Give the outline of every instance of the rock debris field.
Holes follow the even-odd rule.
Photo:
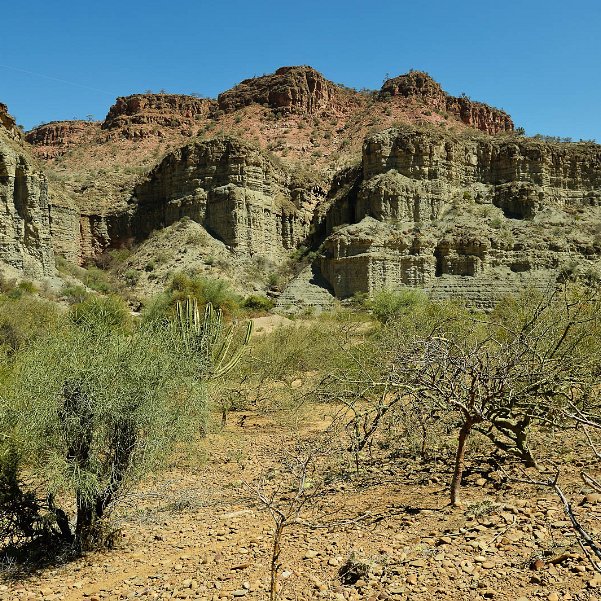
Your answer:
[[[380,600],[384,599],[445,600],[509,599],[520,600],[592,600],[601,598],[601,575],[596,574],[581,550],[558,500],[551,491],[521,484],[496,486],[491,474],[470,474],[464,484],[464,504],[458,508],[449,507],[447,488],[450,466],[399,462],[369,465],[362,476],[337,483],[327,490],[320,521],[302,520],[285,529],[278,578],[280,599]],[[203,439],[198,455],[160,475],[127,498],[119,515],[121,531],[115,550],[96,553],[28,575],[18,574],[6,566],[0,586],[1,600],[88,601],[135,599],[268,599],[270,562],[274,521],[253,499],[244,483],[266,466],[275,440],[282,435],[282,426],[248,414],[245,419]],[[565,489],[574,501],[574,511],[591,532],[596,534],[601,514],[601,495],[587,493],[575,474],[565,474]]]

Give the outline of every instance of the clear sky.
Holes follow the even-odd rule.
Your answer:
[[[538,133],[601,140],[601,0],[484,0],[476,1],[406,0],[298,0],[210,0],[77,0],[4,1],[0,13],[0,100],[27,130],[38,123],[60,119],[103,117],[117,96],[160,89],[176,93],[197,93],[213,97],[247,77],[269,73],[284,65],[309,64],[333,81],[359,88],[379,88],[386,75],[394,76],[412,69],[426,70],[452,94],[466,93],[472,98],[503,108],[530,134]]]

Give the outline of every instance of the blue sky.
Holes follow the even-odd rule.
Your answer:
[[[386,74],[398,75],[412,68],[428,71],[449,93],[463,93],[507,110],[527,132],[601,140],[601,2],[595,0],[558,1],[554,0],[406,1],[305,0],[300,2],[256,0],[201,1],[186,0],[70,1],[33,1],[3,3],[1,14],[0,53],[0,102],[8,103],[10,112],[27,128],[49,120],[87,117],[103,118],[116,97],[150,89],[215,96],[244,78],[271,72],[281,65],[310,64],[329,79],[355,87],[379,88]]]

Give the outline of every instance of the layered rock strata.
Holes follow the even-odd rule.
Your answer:
[[[109,248],[140,239],[187,216],[200,224],[235,255],[242,258],[261,256],[279,263],[300,247],[320,244],[323,257],[284,297],[286,303],[304,290],[318,303],[321,274],[339,298],[389,287],[420,286],[441,297],[460,294],[481,305],[491,304],[498,295],[527,285],[547,286],[572,264],[595,271],[601,254],[600,147],[592,144],[557,144],[515,136],[511,118],[502,110],[447,93],[427,74],[415,71],[386,81],[380,92],[358,91],[334,84],[310,67],[284,67],[272,74],[243,81],[214,100],[168,94],[141,94],[117,99],[103,123],[65,122],[43,125],[27,135],[39,155],[47,159],[79,205],[77,211],[56,191],[50,201],[50,226],[56,252],[87,259]],[[13,137],[20,134],[0,108],[0,122]],[[245,142],[214,135],[219,130],[232,131]],[[359,150],[367,131],[378,131],[365,140],[359,167]],[[385,130],[393,123],[414,124]]]
[[[281,67],[273,74],[246,80],[213,100],[178,94],[154,93],[138,94],[118,98],[102,122],[77,120],[48,123],[34,129],[25,136],[37,156],[47,161],[68,195],[75,199],[79,208],[80,250],[76,253],[81,259],[92,258],[106,248],[138,236],[140,232],[131,231],[129,198],[139,179],[149,172],[164,153],[188,143],[191,138],[212,139],[217,131],[235,131],[235,135],[276,154],[298,170],[310,170],[321,180],[330,179],[337,168],[349,162],[360,150],[361,141],[369,128],[387,126],[396,121],[429,119],[450,127],[465,127],[458,118],[447,121],[438,114],[426,116],[419,86],[405,87],[390,101],[378,101],[375,93],[361,92],[332,83],[310,67]],[[55,248],[62,254],[73,256],[70,238],[73,228],[71,215],[66,226],[64,207],[57,203]],[[473,118],[466,120],[476,126],[492,131],[489,121]],[[319,211],[313,218],[313,226],[321,232],[323,225]],[[439,85],[431,82],[431,86],[446,98]],[[10,120],[10,131],[18,135],[18,130]]]
[[[40,278],[54,274],[54,258],[50,225],[50,211],[47,179],[31,158],[6,130],[4,126],[0,128],[0,265],[7,266],[30,278]]]
[[[27,142],[35,147],[37,155],[45,159],[51,159],[59,157],[63,155],[71,149],[94,139],[100,128],[99,122],[76,120],[70,121],[57,121],[44,124],[39,126],[28,132],[24,137]]]
[[[131,201],[132,208],[131,229],[136,236],[145,236],[155,229],[166,226],[184,217],[188,217],[201,224],[214,236],[239,254],[263,256],[280,260],[286,253],[304,243],[309,235],[313,212],[323,192],[315,186],[295,184],[286,171],[276,165],[257,148],[230,138],[225,138],[188,145],[170,154],[152,171],[144,182],[137,186]]]
[[[111,108],[102,124],[102,128],[111,138],[111,133],[131,139],[142,139],[151,135],[163,136],[166,130],[177,130],[181,133],[190,135],[198,130],[199,122],[208,116],[209,112],[215,105],[214,101],[181,94],[155,94],[147,93],[118,98]]]
[[[0,102],[0,127],[4,132],[4,134],[12,139],[20,139],[22,136],[21,131],[17,125],[15,119],[8,113],[8,107],[4,104]]]
[[[218,95],[218,104],[220,109],[226,112],[232,112],[252,104],[260,104],[276,110],[312,114],[325,110],[331,112],[338,110],[348,102],[351,96],[340,87],[325,78],[314,69],[308,66],[299,66],[295,67],[282,67],[272,74],[245,80],[229,90]]]
[[[457,117],[468,126],[478,129],[490,134],[513,131],[514,125],[510,116],[505,112],[480,102],[473,101],[466,96],[455,97],[446,93],[439,84],[426,73],[418,71],[412,71],[406,74],[387,80],[383,85],[379,94],[380,98],[411,98],[419,100],[432,110],[448,112]]]
[[[448,136],[431,129],[391,129],[368,138],[364,145],[361,180],[346,212],[351,224],[331,222],[329,235],[323,245],[322,271],[338,296],[345,297],[358,292],[373,292],[379,289],[417,286],[433,290],[457,292],[463,284],[468,296],[476,296],[481,304],[491,303],[497,295],[521,285],[546,285],[566,266],[576,261],[591,269],[598,268],[601,255],[601,147],[593,144],[552,144],[516,137],[502,139],[482,136]],[[573,227],[576,215],[579,222],[578,230]]]

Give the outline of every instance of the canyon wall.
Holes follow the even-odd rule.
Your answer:
[[[106,250],[142,239],[186,216],[194,220],[241,258],[261,256],[280,263],[302,246],[318,250],[322,258],[303,276],[313,286],[322,281],[340,297],[387,288],[419,286],[440,297],[462,295],[483,306],[492,304],[499,295],[527,286],[546,287],[572,269],[597,273],[601,254],[601,154],[599,145],[587,143],[556,143],[517,136],[508,113],[462,96],[452,96],[427,74],[416,70],[387,80],[379,91],[355,90],[332,83],[309,66],[279,68],[275,73],[245,80],[213,100],[178,94],[148,93],[118,98],[102,122],[77,121],[49,123],[30,131],[26,138],[38,156],[47,160],[60,182],[49,193],[49,223],[55,251],[71,259],[86,260]],[[19,129],[0,105],[0,123],[14,144],[21,138]],[[7,169],[15,179],[17,166]]]
[[[346,216],[352,223],[331,221],[323,248],[322,271],[338,296],[404,286],[419,286],[444,295],[463,291],[481,304],[491,304],[499,294],[524,286],[546,286],[564,269],[576,262],[586,269],[598,270],[601,253],[601,146],[589,143],[555,144],[517,137],[499,138],[477,135],[447,135],[432,129],[403,128],[389,130],[369,137],[364,144],[361,181]]]
[[[257,148],[228,137],[188,145],[168,155],[135,190],[131,200],[132,210],[131,227],[136,236],[145,236],[155,229],[169,225],[185,216],[202,224],[210,233],[237,253],[250,256],[259,255],[280,261],[287,253],[305,242],[309,234],[313,212],[323,192],[313,186],[296,183],[285,170],[275,164]]]
[[[21,146],[18,140],[19,136],[14,134],[11,121],[3,118],[0,127],[0,264],[18,271],[22,275],[35,279],[53,275],[55,267],[50,225],[50,211],[47,179],[33,160]]]

